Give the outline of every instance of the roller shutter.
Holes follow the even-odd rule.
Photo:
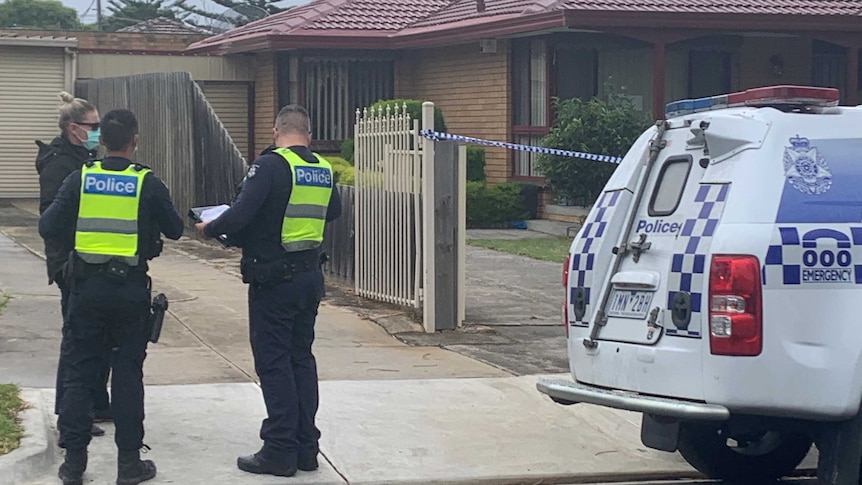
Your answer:
[[[24,198],[37,197],[39,193],[38,175],[35,168],[35,158],[38,150],[34,140],[41,140],[47,143],[59,134],[58,121],[60,101],[58,94],[67,89],[66,56],[63,48],[0,45],[0,198]]]
[[[250,84],[246,82],[199,82],[201,89],[220,120],[225,127],[240,152],[250,160],[256,159],[256,154],[250,153],[249,104]]]

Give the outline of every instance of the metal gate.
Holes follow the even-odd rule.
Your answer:
[[[404,105],[394,109],[357,111],[355,130],[355,205],[356,267],[355,290],[359,296],[404,306],[420,307],[423,274],[421,189],[422,185],[422,139],[419,128],[420,120],[411,119]]]

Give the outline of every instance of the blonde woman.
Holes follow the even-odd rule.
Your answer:
[[[66,92],[61,92],[60,97],[62,102],[58,124],[61,133],[48,144],[36,140],[39,150],[36,160],[36,166],[40,179],[40,215],[51,205],[63,182],[69,174],[81,168],[85,161],[94,158],[99,145],[100,129],[100,118],[98,110],[86,100],[77,98]],[[45,240],[45,251],[49,284],[56,283],[61,292],[61,312],[65,318],[70,289],[62,277],[62,270],[74,245],[74,240],[62,241]],[[109,371],[109,360],[107,355],[103,367],[104,385],[97,390],[94,397],[96,422],[111,421],[111,416],[108,393],[106,388]],[[55,414],[59,414],[59,407],[65,388],[63,381],[64,363],[62,357],[58,364],[56,388]],[[68,329],[64,322],[61,346],[66,345]],[[94,425],[92,431],[93,436],[101,436],[105,434],[102,429]]]

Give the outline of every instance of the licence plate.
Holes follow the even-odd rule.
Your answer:
[[[653,296],[653,292],[649,291],[638,291],[615,289],[611,296],[609,309],[607,313],[609,317],[614,317],[636,319],[645,319],[649,310]]]

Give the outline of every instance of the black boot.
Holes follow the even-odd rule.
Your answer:
[[[238,457],[237,465],[240,470],[250,473],[257,474],[263,474],[286,477],[290,477],[295,475],[297,471],[296,466],[290,466],[282,465],[268,461],[259,452],[252,455]]]
[[[305,455],[301,453],[298,455],[297,468],[302,471],[309,472],[317,470],[319,466],[316,453],[315,455]]]
[[[140,461],[140,454],[139,450],[125,451],[119,451],[118,466],[118,474],[117,485],[135,485],[151,479],[156,476],[156,467],[153,461],[149,460]]]
[[[77,450],[67,449],[64,463],[60,465],[58,477],[63,481],[63,485],[83,485],[83,474],[87,467],[87,461],[88,457],[86,448]]]

